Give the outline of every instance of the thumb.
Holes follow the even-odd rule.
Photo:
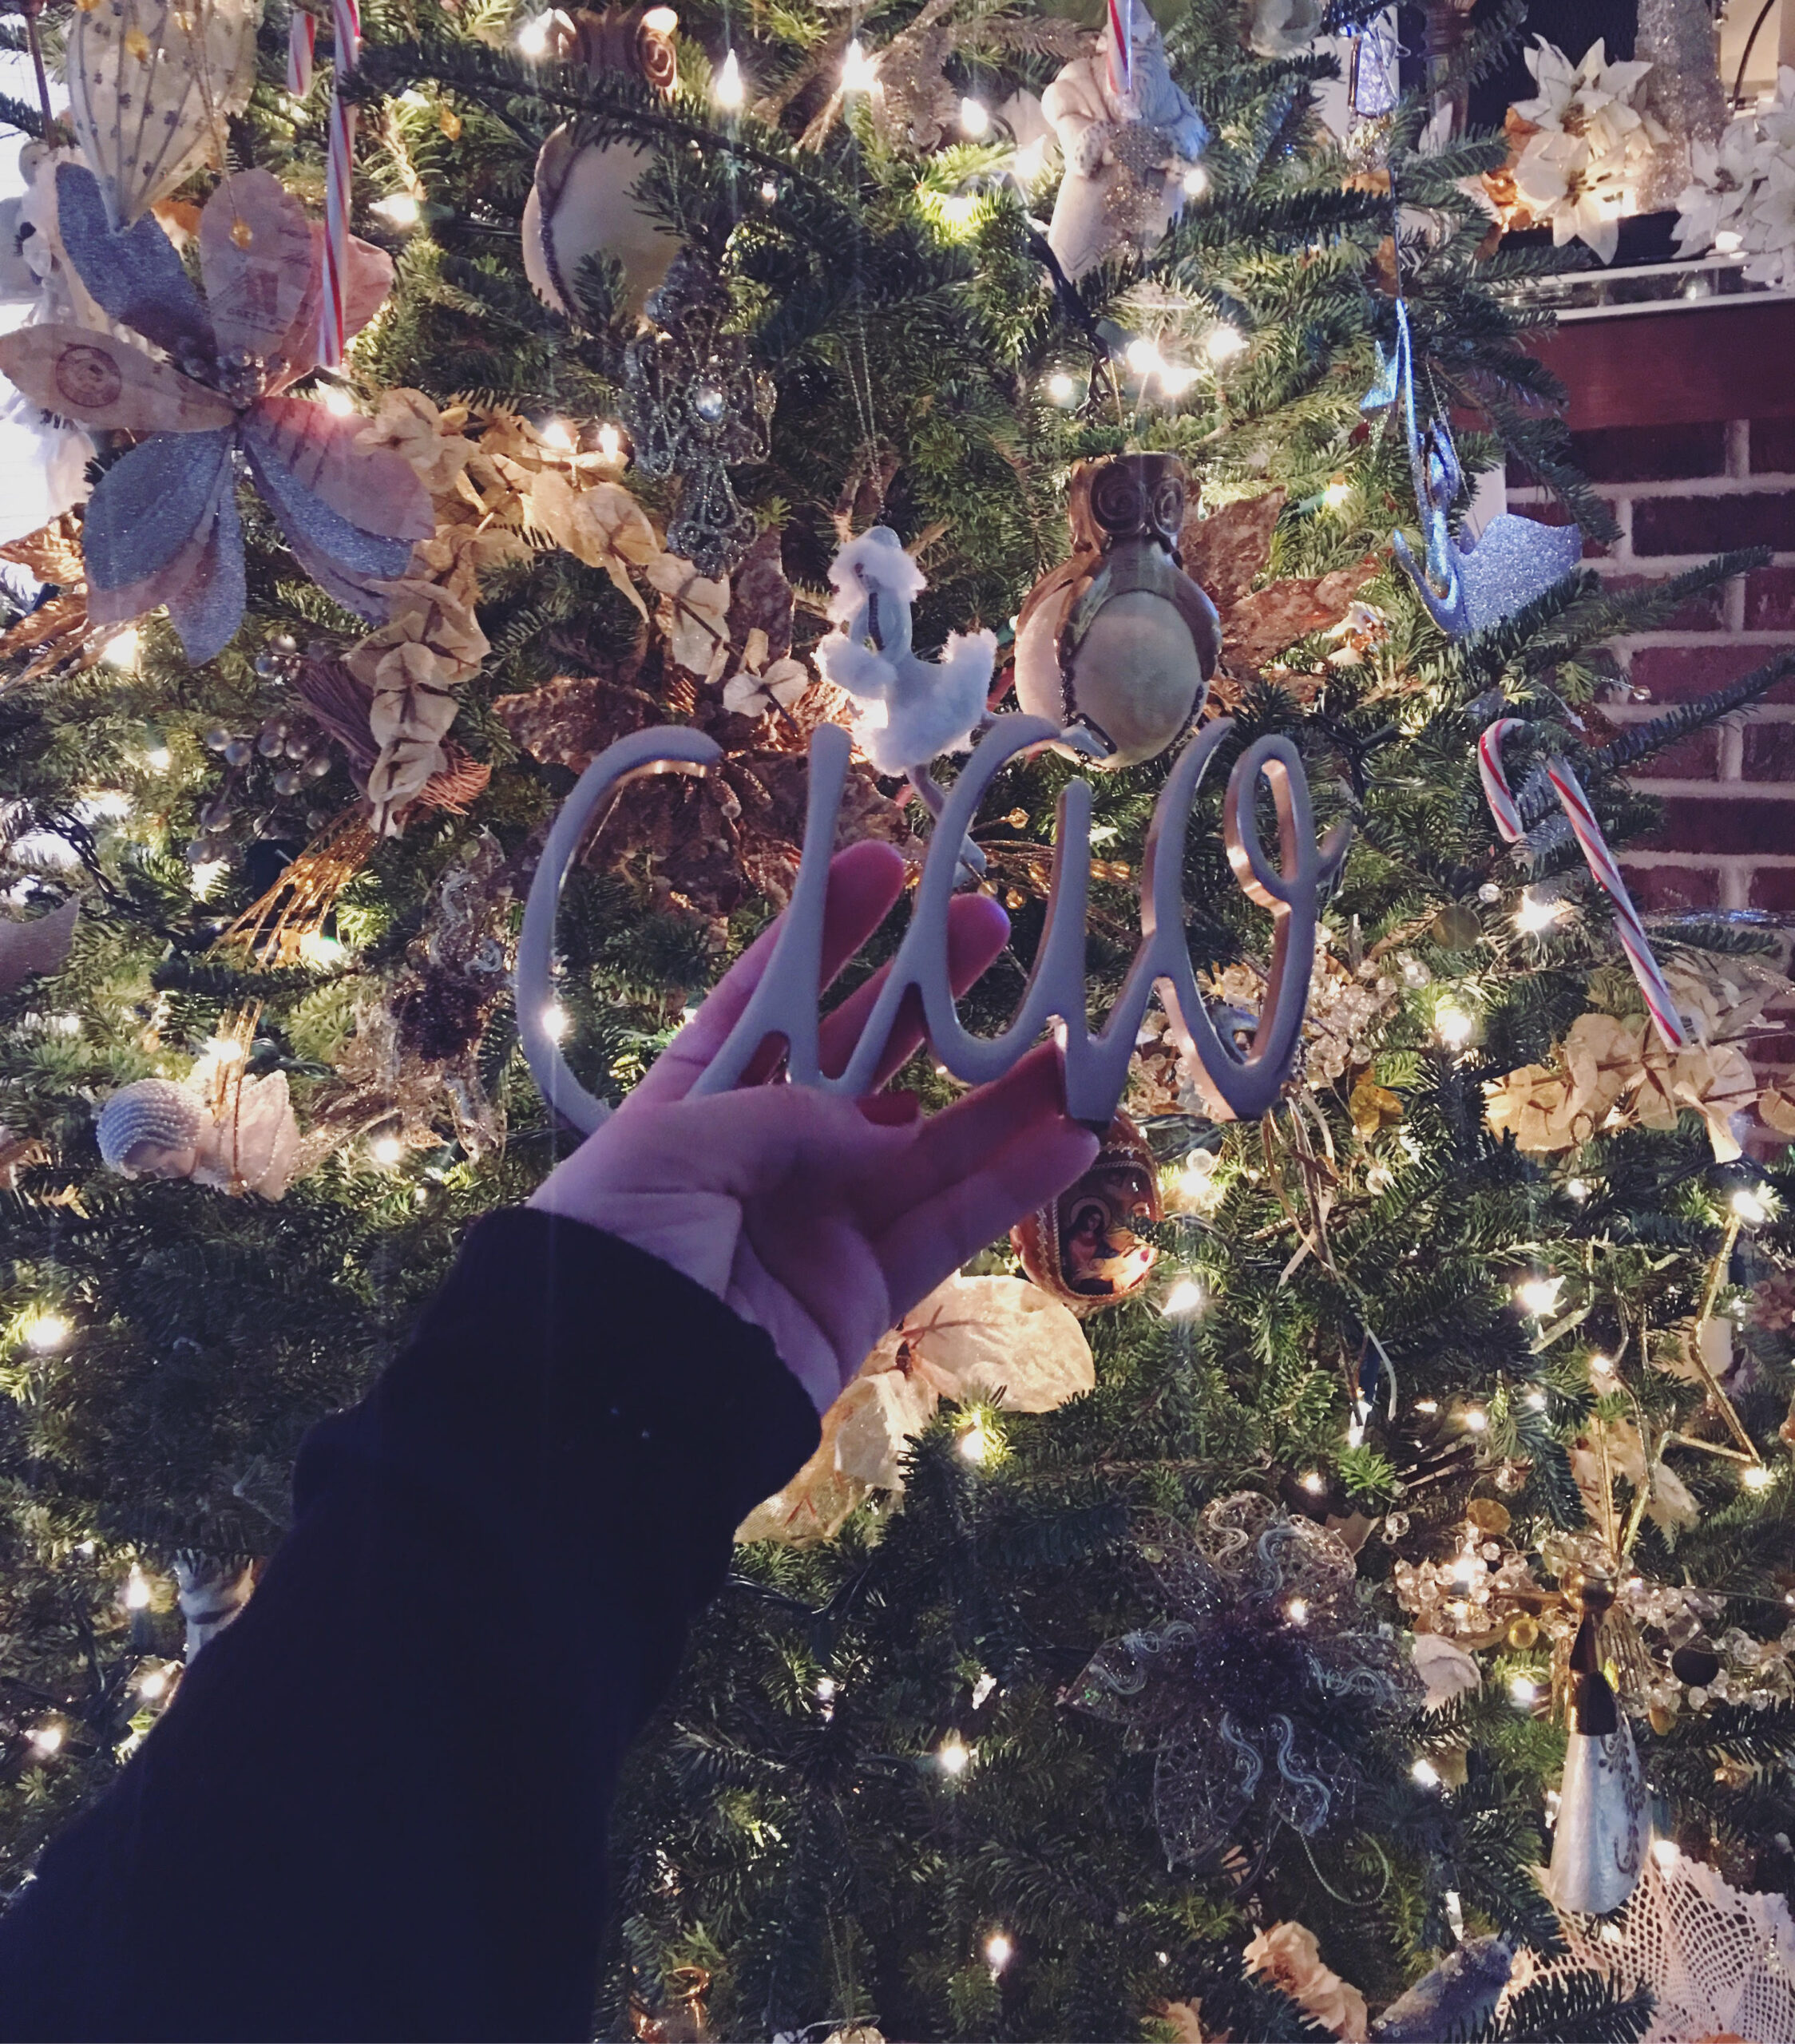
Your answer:
[[[826,1180],[858,1175],[901,1155],[915,1142],[921,1124],[914,1097],[900,1093],[874,1095],[863,1102],[807,1086],[781,1085],[752,1087],[681,1103],[671,1111],[685,1126],[684,1175],[690,1186],[745,1199],[770,1190],[798,1175]]]

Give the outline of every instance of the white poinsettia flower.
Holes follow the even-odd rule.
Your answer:
[[[1599,160],[1587,141],[1559,131],[1543,130],[1529,138],[1513,172],[1516,192],[1536,222],[1551,226],[1555,246],[1560,247],[1581,238],[1605,262],[1611,261],[1618,245],[1618,225],[1628,196],[1627,184],[1615,166]]]
[[[1678,252],[1686,256],[1706,252],[1722,232],[1738,232],[1753,191],[1761,175],[1757,160],[1760,145],[1755,122],[1749,118],[1731,123],[1714,145],[1694,137],[1691,145],[1691,180],[1676,196],[1678,218],[1674,231]]]
[[[1604,40],[1599,40],[1575,65],[1561,51],[1539,38],[1535,48],[1525,53],[1529,68],[1541,89],[1537,97],[1515,103],[1515,113],[1538,126],[1585,137],[1598,156],[1623,149],[1631,137],[1658,127],[1636,104],[1638,85],[1652,67],[1649,61],[1607,61]]]
[[[1795,164],[1779,158],[1771,164],[1768,174],[1753,196],[1744,229],[1747,258],[1743,271],[1748,281],[1778,287],[1795,278]]]
[[[1754,117],[1748,116],[1738,124],[1742,127],[1755,127],[1756,139],[1755,162],[1760,173],[1766,172],[1772,160],[1795,156],[1795,69],[1786,66],[1779,69],[1776,91],[1771,100],[1759,109]]]

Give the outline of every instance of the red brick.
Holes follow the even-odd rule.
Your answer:
[[[1702,554],[1756,545],[1767,545],[1777,551],[1795,551],[1795,492],[1751,491],[1720,495],[1685,497],[1646,497],[1635,500],[1633,510],[1633,550],[1636,556]]]
[[[1726,473],[1726,426],[1721,422],[1650,427],[1619,426],[1572,433],[1574,458],[1593,482],[1678,480],[1721,476]]]
[[[1747,725],[1744,733],[1744,778],[1754,781],[1769,781],[1795,778],[1795,723],[1772,722]]]
[[[1655,628],[1677,632],[1719,631],[1726,628],[1724,612],[1726,583],[1697,593]],[[1650,588],[1665,580],[1666,577],[1637,575],[1604,576],[1603,585],[1605,591],[1623,593]]]
[[[1673,913],[1717,907],[1720,899],[1720,876],[1716,868],[1658,866],[1636,867],[1623,863],[1630,894],[1642,913]]]
[[[1718,644],[1695,648],[1662,648],[1646,645],[1633,656],[1629,675],[1635,684],[1648,691],[1652,699],[1660,703],[1683,702],[1696,699],[1752,672],[1774,656],[1776,649],[1757,646]],[[1763,699],[1773,703],[1795,702],[1795,676],[1785,676]]]
[[[1795,472],[1795,419],[1753,419],[1749,427],[1750,468],[1753,473],[1785,473]]]
[[[1795,850],[1795,802],[1769,797],[1754,798],[1730,793],[1721,797],[1673,797],[1663,798],[1664,824],[1643,849],[1723,854],[1779,853]]]
[[[1711,727],[1696,731],[1641,763],[1635,770],[1638,775],[1658,781],[1681,781],[1710,784],[1718,778],[1718,731]]]
[[[1745,598],[1743,623],[1745,629],[1755,631],[1795,631],[1795,568],[1772,567],[1754,572],[1745,578]]]
[[[1752,908],[1773,913],[1795,913],[1795,866],[1759,866],[1753,871],[1748,901]]]

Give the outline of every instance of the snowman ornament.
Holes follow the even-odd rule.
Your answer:
[[[1094,53],[1065,65],[1043,96],[1042,109],[1056,134],[1066,165],[1048,235],[1048,245],[1068,279],[1076,279],[1103,261],[1124,254],[1146,255],[1157,246],[1183,208],[1188,181],[1209,137],[1206,122],[1171,75],[1161,33],[1141,0],[1108,0],[1106,23]]]

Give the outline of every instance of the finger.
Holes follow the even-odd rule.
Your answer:
[[[848,1186],[878,1182],[917,1139],[924,1124],[918,1119],[881,1122],[865,1116],[854,1101],[809,1087],[747,1087],[676,1107],[636,1125],[639,1131],[655,1130],[654,1136],[638,1135],[650,1153],[651,1167],[665,1170],[668,1155],[677,1155],[683,1190],[722,1193],[747,1202],[801,1180],[815,1202],[830,1187],[841,1186],[845,1206]]]
[[[765,973],[786,921],[783,914],[743,953],[630,1095],[630,1103],[663,1103],[684,1098],[724,1044]],[[830,864],[824,920],[822,984],[827,987],[882,920],[902,890],[905,868],[901,856],[893,846],[866,840],[838,855]],[[776,1057],[758,1058],[743,1082],[753,1084],[766,1076]]]
[[[1099,1150],[1098,1139],[1089,1130],[1056,1111],[1038,1113],[1017,1126],[1008,1143],[902,1214],[875,1238],[874,1246],[884,1271],[892,1313],[900,1318],[974,1254],[1004,1234],[1023,1216],[1048,1203],[1091,1166]]]
[[[1008,941],[1010,927],[1008,916],[993,898],[976,893],[954,897],[948,910],[948,969],[950,988],[957,996],[973,984],[1001,953]],[[821,1036],[821,1064],[824,1073],[834,1077],[844,1071],[889,976],[890,966],[882,967],[846,999],[823,1022]],[[900,1069],[925,1039],[925,1024],[920,996],[912,987],[900,1005],[870,1090],[882,1087]]]
[[[965,1095],[924,1124],[916,1143],[894,1167],[857,1197],[868,1231],[877,1233],[967,1176],[1004,1147],[1021,1128],[1042,1119],[1064,1116],[1064,1095],[1060,1052],[1049,1043],[1029,1052],[1004,1076]]]

